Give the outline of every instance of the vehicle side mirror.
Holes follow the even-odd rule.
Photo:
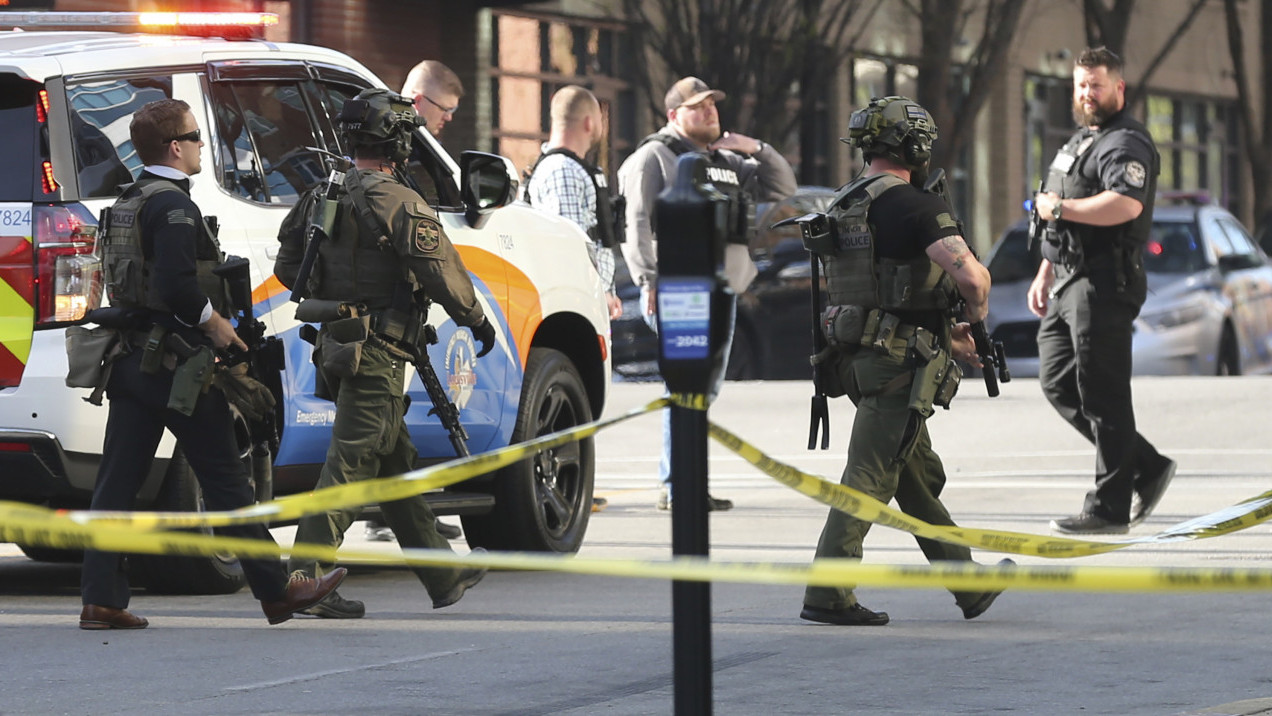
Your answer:
[[[480,228],[490,213],[513,202],[516,198],[518,186],[515,169],[510,160],[499,155],[474,151],[464,151],[460,157],[461,181],[461,195],[465,208],[465,219],[472,228]]]
[[[1258,265],[1256,257],[1246,254],[1229,254],[1218,257],[1218,265],[1221,271],[1226,272],[1252,268]]]

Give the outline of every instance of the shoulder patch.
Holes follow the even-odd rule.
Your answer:
[[[195,225],[194,217],[188,215],[184,209],[172,209],[167,214],[167,220],[169,224],[186,224],[191,226]]]
[[[936,216],[936,222],[939,228],[945,229],[950,228],[956,228],[958,224],[951,214],[947,212],[942,212]]]
[[[441,226],[435,218],[427,216],[413,218],[412,232],[414,249],[422,255],[436,255],[440,248],[440,240],[442,233]]]
[[[1136,188],[1143,188],[1147,177],[1147,171],[1145,167],[1140,161],[1128,161],[1124,168],[1126,179],[1128,184]]]

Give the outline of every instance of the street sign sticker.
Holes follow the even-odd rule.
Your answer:
[[[659,331],[661,338],[661,357],[672,360],[702,360],[708,358],[710,345],[709,333],[710,303],[712,280],[704,278],[695,279],[663,279],[659,281],[657,294]]]

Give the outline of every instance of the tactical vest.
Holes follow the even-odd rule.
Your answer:
[[[533,203],[528,187],[534,176],[534,172],[545,158],[557,154],[564,155],[579,164],[588,174],[592,181],[596,199],[596,224],[587,230],[588,236],[605,248],[613,248],[625,239],[625,197],[610,194],[607,175],[601,169],[588,163],[570,150],[560,147],[543,152],[532,167],[526,179],[527,192],[525,196],[527,203]]]
[[[731,243],[748,244],[753,230],[753,216],[752,205],[749,193],[736,169],[728,163],[719,151],[703,151],[695,147],[681,137],[665,132],[658,132],[648,136],[641,141],[638,147],[651,142],[657,142],[665,146],[678,156],[690,152],[697,152],[709,159],[706,171],[708,180],[722,193],[729,197],[736,213],[732,220],[737,230],[730,234]]]
[[[1152,208],[1160,162],[1155,150],[1154,162],[1145,179],[1145,204],[1140,216],[1130,222],[1114,226],[1098,226],[1068,222],[1061,219],[1057,231],[1049,232],[1041,247],[1044,258],[1075,272],[1085,269],[1112,269],[1116,274],[1118,291],[1131,284],[1143,282],[1142,250],[1151,230]],[[1082,131],[1076,134],[1060,149],[1048,170],[1044,191],[1054,192],[1062,198],[1082,198],[1096,195],[1104,190],[1098,180],[1085,177],[1083,171],[1103,140],[1119,130],[1130,130],[1146,137],[1150,136],[1146,128],[1122,111],[1095,132]]]
[[[411,275],[404,261],[393,248],[389,228],[382,217],[373,211],[366,200],[366,189],[382,182],[395,182],[391,176],[382,172],[366,172],[351,170],[345,174],[344,185],[339,197],[334,230],[331,236],[318,247],[318,258],[309,281],[311,298],[361,303],[374,311],[391,306],[396,286]]]
[[[870,206],[877,197],[891,189],[909,184],[893,174],[880,174],[857,179],[841,189],[833,200],[830,215],[836,228],[826,245],[810,248],[820,255],[825,267],[829,304],[898,311],[947,311],[957,300],[956,288],[951,278],[924,253],[907,261],[877,257],[874,229],[869,220]]]
[[[172,313],[171,309],[159,298],[151,280],[150,268],[144,256],[140,220],[145,203],[157,193],[171,191],[185,193],[177,184],[164,178],[146,179],[125,186],[119,200],[104,213],[105,225],[101,242],[106,291],[112,306],[128,308],[145,308],[161,313]],[[211,300],[214,311],[226,313],[229,305],[224,281],[212,272],[224,259],[217,238],[204,219],[197,228],[197,248],[196,257],[196,272],[199,289]]]

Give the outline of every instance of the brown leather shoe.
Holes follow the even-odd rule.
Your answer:
[[[282,623],[290,619],[297,612],[315,605],[336,589],[347,573],[346,568],[337,568],[317,579],[308,577],[301,571],[293,572],[290,577],[284,598],[279,601],[261,601],[263,611],[271,625]]]
[[[148,627],[148,620],[142,617],[137,616],[124,609],[95,605],[84,605],[80,617],[79,628],[87,630],[125,629],[142,629]]]

